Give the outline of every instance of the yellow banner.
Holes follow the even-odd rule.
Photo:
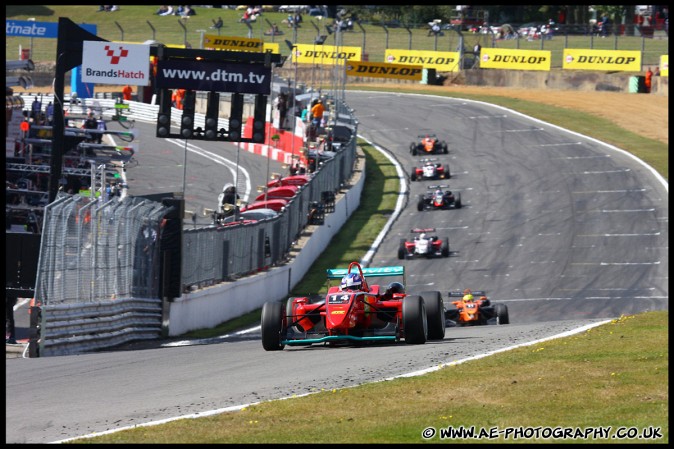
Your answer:
[[[279,43],[264,43],[263,50],[264,52],[269,51],[276,54],[280,54],[280,50]]]
[[[533,50],[511,49],[489,48],[483,47],[481,51],[479,67],[483,69],[500,69],[523,70],[530,70],[549,71],[551,66],[551,52],[546,50]]]
[[[665,76],[668,77],[668,55],[661,55],[660,60],[660,72],[661,76]]]
[[[423,66],[419,65],[390,64],[386,63],[363,62],[359,61],[347,60],[346,74],[350,76],[356,76],[382,78],[388,78],[410,80],[422,80],[422,74]]]
[[[361,47],[342,46],[338,47],[327,45],[301,44],[296,44],[294,51],[294,55],[297,63],[329,64],[332,65],[339,59],[341,64],[341,59],[360,61],[362,51]]]
[[[394,49],[386,49],[385,56],[385,61],[389,63],[405,64],[422,65],[423,68],[432,68],[444,72],[458,72],[459,68],[460,52],[423,51]]]
[[[262,52],[264,47],[264,42],[260,39],[226,36],[209,35],[205,33],[204,38],[204,47],[208,49],[239,51],[243,51]]]
[[[637,72],[641,71],[641,51],[615,50],[570,49],[564,49],[563,56],[563,69],[610,71],[620,71]]]

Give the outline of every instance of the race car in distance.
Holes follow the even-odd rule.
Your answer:
[[[441,190],[449,187],[446,185],[434,185],[432,186],[428,186],[429,192],[419,195],[417,206],[418,211],[439,209],[462,208],[461,193],[454,193],[449,190]]]
[[[398,251],[398,259],[410,259],[418,257],[434,258],[435,257],[449,257],[449,241],[448,237],[441,239],[436,235],[429,236],[427,233],[435,231],[435,228],[416,228],[409,231],[413,233],[419,233],[420,235],[416,236],[411,240],[401,239]]]
[[[418,135],[419,140],[410,144],[410,152],[412,155],[423,154],[448,154],[448,147],[446,141],[440,141],[435,134],[428,134],[424,135]]]
[[[419,167],[413,167],[410,174],[411,181],[423,180],[434,179],[432,180],[443,179],[449,179],[451,176],[449,165],[436,162],[438,158],[425,158],[420,160],[423,165]]]
[[[439,291],[431,291],[408,295],[405,290],[405,275],[403,266],[374,267],[362,268],[358,262],[352,262],[347,269],[327,269],[327,294],[323,297],[299,297],[289,298],[285,305],[278,301],[266,302],[263,306],[261,316],[262,347],[268,351],[282,350],[286,346],[307,346],[317,343],[333,345],[341,343],[396,342],[403,340],[408,344],[424,344],[428,340],[443,340],[445,332],[445,319],[444,304]],[[402,282],[394,281],[385,286],[367,283],[366,278],[389,277],[402,278]],[[330,285],[336,279],[342,279],[341,285]]]
[[[446,308],[445,314],[446,320],[446,326],[466,326],[496,324],[497,325],[509,324],[509,316],[506,304],[492,303],[487,297],[485,291],[471,291],[467,289],[463,291],[451,291],[448,293],[450,298],[460,298],[450,302]],[[463,298],[470,294],[470,300],[466,301]]]

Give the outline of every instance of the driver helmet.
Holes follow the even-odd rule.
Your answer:
[[[473,296],[471,290],[467,288],[466,288],[463,293],[464,293],[463,300],[466,301],[471,301],[473,300]]]
[[[347,273],[342,279],[340,286],[340,290],[347,290],[345,289],[357,290],[361,289],[362,285],[362,280],[359,274],[355,273]]]
[[[441,189],[437,189],[435,192],[435,195],[443,195],[443,193]]]
[[[420,235],[420,239],[424,239],[426,238],[426,234],[425,233],[421,233]]]
[[[399,282],[391,282],[387,287],[387,293],[396,294],[403,294],[405,293],[405,289],[403,285]]]

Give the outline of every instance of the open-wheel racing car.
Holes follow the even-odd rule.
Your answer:
[[[424,158],[419,161],[424,165],[412,168],[410,177],[412,181],[434,179],[432,180],[443,179],[447,179],[451,178],[450,168],[448,164],[444,164],[437,162],[437,158]]]
[[[440,141],[435,134],[427,134],[423,135],[418,135],[419,140],[410,144],[410,152],[412,155],[423,154],[448,154],[448,147],[446,141]]]
[[[463,291],[449,291],[449,297],[458,299],[450,302],[446,308],[445,316],[447,321],[446,326],[498,325],[509,324],[509,318],[508,309],[505,304],[493,303],[487,298],[485,291],[471,291],[467,289]]]
[[[409,295],[405,291],[405,280],[404,267],[398,266],[362,268],[358,262],[352,262],[347,269],[327,269],[328,285],[327,295],[316,300],[312,297],[299,297],[289,298],[285,305],[278,301],[266,302],[263,306],[261,316],[262,347],[268,351],[281,350],[286,346],[305,346],[321,342],[330,345],[374,342],[396,342],[403,340],[408,344],[423,344],[428,340],[442,340],[445,333],[445,317],[444,304],[439,291],[432,291]],[[396,277],[404,282],[393,281],[386,286],[367,283],[366,276],[370,278],[379,277]],[[330,286],[333,279],[342,279],[341,284]]]
[[[419,211],[428,210],[458,208],[462,208],[461,193],[454,193],[449,190],[442,190],[450,186],[444,185],[433,185],[428,187],[429,192],[420,195],[417,204],[417,210]]]
[[[410,259],[420,257],[432,258],[437,257],[449,257],[450,252],[449,245],[449,241],[448,237],[440,238],[436,235],[429,235],[426,233],[434,232],[436,228],[415,228],[409,232],[421,234],[411,240],[401,239],[398,251],[398,259]]]

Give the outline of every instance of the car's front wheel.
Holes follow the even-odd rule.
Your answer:
[[[281,302],[275,301],[270,302],[266,302],[263,306],[261,314],[261,332],[263,348],[268,351],[282,350],[285,345],[282,340],[285,339],[287,322],[284,313],[284,306]]]

